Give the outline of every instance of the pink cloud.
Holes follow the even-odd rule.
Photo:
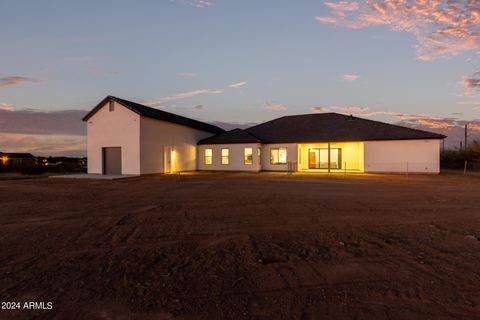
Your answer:
[[[29,83],[39,84],[44,82],[44,80],[41,80],[27,77],[19,76],[8,76],[4,77],[0,77],[0,88],[3,87],[7,87],[19,85]]]
[[[188,98],[193,97],[198,95],[211,94],[218,94],[223,93],[223,90],[213,89],[199,89],[201,90],[196,90],[185,92],[179,93],[172,96],[168,96],[149,100],[143,100],[139,102],[152,107],[165,107],[170,103],[176,100]]]
[[[311,111],[315,113],[322,113],[329,112],[328,108],[321,106],[315,106],[311,108]]]
[[[273,111],[286,110],[287,108],[288,107],[284,105],[276,102],[267,102],[265,106],[266,109],[269,110]]]
[[[7,103],[3,102],[0,102],[0,110],[8,111],[12,111],[14,109],[14,105],[12,104]]]
[[[417,39],[416,51],[418,60],[429,61],[441,56],[450,56],[455,55],[463,51],[472,50],[480,48],[480,35],[478,27],[480,23],[480,3],[476,1],[461,1],[439,0],[426,1],[406,0],[363,0],[361,1],[342,1],[334,3],[326,2],[325,5],[331,9],[331,15],[320,17],[314,17],[317,21],[347,28],[358,29],[378,25],[386,25],[392,30],[412,33]]]
[[[344,74],[343,76],[342,74],[342,79],[346,81],[355,81],[359,79],[360,77],[359,75],[353,74]]]
[[[26,152],[41,156],[86,156],[86,136],[50,135],[35,135],[27,134],[5,133],[0,134],[0,144],[3,152]]]
[[[230,88],[238,88],[242,87],[247,83],[245,82],[237,82],[239,83],[234,83],[227,86]]]

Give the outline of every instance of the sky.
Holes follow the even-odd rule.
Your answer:
[[[81,156],[86,154],[86,125],[80,119],[108,94],[228,128],[244,127],[286,115],[325,112],[338,112],[447,134],[447,148],[459,147],[465,122],[469,127],[469,140],[480,139],[480,1],[419,1],[403,0],[369,1],[265,0],[174,0],[32,1],[2,1],[0,14],[0,152],[31,152],[37,155],[62,155]]]

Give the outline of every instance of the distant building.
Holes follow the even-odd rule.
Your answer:
[[[323,113],[287,116],[276,119],[245,129],[224,130],[209,124],[114,97],[108,96],[83,118],[87,123],[88,172],[98,174],[145,174],[200,170],[239,171],[290,171],[313,172],[365,172],[378,173],[383,172],[440,173],[440,145],[445,136],[434,133],[336,113]]]
[[[0,164],[3,165],[33,165],[37,163],[37,158],[30,153],[6,153],[0,152]]]

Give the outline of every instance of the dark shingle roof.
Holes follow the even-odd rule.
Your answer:
[[[444,139],[444,135],[434,133],[395,125],[336,113],[319,113],[317,114],[311,114],[287,116],[276,119],[245,129],[249,133],[257,137],[264,143],[284,143],[317,142],[387,140],[431,139]]]
[[[209,137],[199,141],[198,144],[222,144],[227,143],[225,144],[236,143],[262,143],[259,139],[244,130],[237,128],[226,132],[215,135],[216,136]]]
[[[4,153],[0,152],[0,155],[5,156],[9,157],[7,158],[18,159],[27,159],[36,158],[30,153]]]
[[[122,99],[112,96],[108,96],[104,99],[81,120],[86,121],[92,116],[108,101],[112,100],[117,102],[125,107],[142,116],[156,119],[174,123],[187,126],[204,131],[215,133],[220,133],[224,132],[224,130],[216,126],[209,124],[196,120],[188,118],[164,111],[145,106],[137,103]]]

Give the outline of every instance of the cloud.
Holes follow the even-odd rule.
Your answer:
[[[23,110],[0,110],[0,132],[6,133],[29,134],[54,135],[75,135],[82,136],[86,135],[86,127],[82,119],[87,112],[83,110],[69,110],[46,112],[31,109]]]
[[[210,0],[173,0],[178,2],[187,4],[197,8],[202,8],[209,7],[214,5],[214,2]]]
[[[315,106],[311,108],[311,111],[315,113],[322,113],[329,112],[328,108],[321,106]]]
[[[403,115],[403,114],[395,112],[387,111],[379,111],[371,110],[370,108],[366,107],[351,105],[345,105],[343,106],[331,106],[329,109],[333,111],[348,114],[363,116],[367,117],[372,116],[384,116],[399,117]]]
[[[480,25],[480,2],[473,1],[434,0],[430,1],[404,0],[363,0],[359,1],[353,0],[335,2],[326,2],[325,5],[331,9],[331,15],[320,17],[314,17],[317,21],[347,28],[358,29],[379,25],[386,25],[392,30],[412,33],[417,41],[416,50],[418,60],[429,61],[441,56],[453,56],[463,51],[480,49],[480,35],[478,26]]]
[[[197,105],[193,108],[199,110],[203,110],[204,109],[204,105]]]
[[[218,94],[223,93],[223,90],[213,89],[199,89],[201,90],[196,90],[185,92],[179,93],[175,95],[152,99],[150,100],[146,100],[140,101],[140,103],[153,107],[164,107],[168,105],[170,103],[176,100],[188,98],[199,95],[208,94]]]
[[[246,82],[237,82],[239,83],[234,83],[227,86],[230,88],[239,88],[244,86],[245,84],[246,86]]]
[[[4,77],[0,77],[0,88],[5,87],[9,87],[23,84],[30,83],[39,84],[45,82],[42,80],[20,76],[8,76]]]
[[[54,135],[35,135],[11,133],[2,133],[0,136],[0,145],[2,149],[0,151],[7,152],[27,152],[39,156],[86,156],[86,136]]]
[[[193,6],[200,8],[209,7],[214,5],[213,1],[201,0],[191,0],[189,3]]]
[[[267,102],[265,106],[266,109],[274,111],[285,110],[287,109],[287,106],[284,105],[276,102]]]
[[[355,81],[359,79],[360,77],[359,75],[353,74],[345,74],[343,75],[342,76],[343,80],[348,81]]]
[[[184,77],[196,77],[197,75],[196,73],[188,72],[183,72],[178,74],[181,76]]]
[[[84,70],[90,73],[103,76],[110,76],[119,74],[119,72],[110,70],[100,67],[91,66],[89,67],[85,67]]]
[[[3,102],[0,102],[0,111],[12,111],[14,109],[14,105],[12,104],[7,103]]]

